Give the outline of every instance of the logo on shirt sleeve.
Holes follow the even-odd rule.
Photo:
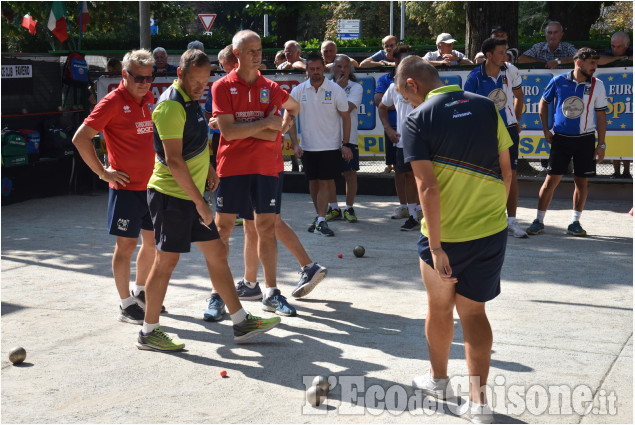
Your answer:
[[[562,104],[562,111],[565,117],[570,119],[574,119],[579,117],[583,114],[584,110],[584,105],[583,100],[576,96],[571,96],[564,100]]]
[[[269,93],[269,89],[262,88],[260,91],[260,102],[263,103],[269,103],[269,99],[270,95]]]

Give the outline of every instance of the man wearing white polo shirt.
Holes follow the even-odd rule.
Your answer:
[[[317,216],[310,228],[309,232],[325,236],[334,236],[334,232],[328,227],[325,218],[328,204],[329,182],[340,175],[341,158],[350,162],[353,155],[349,146],[351,125],[348,101],[346,93],[338,84],[324,77],[325,65],[320,53],[311,53],[306,57],[307,63],[306,72],[308,79],[293,89],[291,95],[301,106],[299,117],[302,134],[300,145],[297,138],[297,127],[295,123],[288,132],[296,155],[303,158],[304,171],[309,182],[310,193],[316,210]]]

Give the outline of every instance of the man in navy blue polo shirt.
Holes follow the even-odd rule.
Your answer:
[[[516,221],[516,214],[518,198],[517,166],[520,126],[518,122],[522,114],[523,106],[522,80],[517,68],[510,63],[506,62],[507,56],[507,41],[502,38],[488,38],[482,44],[482,51],[486,57],[485,63],[473,70],[466,79],[464,90],[485,96],[493,100],[502,118],[514,144],[509,150],[512,170],[512,178],[510,192],[507,202],[507,217],[509,233],[517,238],[527,238],[527,233],[521,229]]]
[[[606,147],[605,143],[607,99],[603,82],[593,76],[598,64],[599,55],[595,50],[588,48],[580,48],[574,56],[574,70],[554,77],[549,83],[540,101],[539,112],[545,138],[551,146],[547,177],[540,190],[537,217],[527,231],[531,236],[544,232],[543,220],[556,188],[565,172],[572,157],[574,164],[574,179],[575,189],[573,197],[573,207],[571,224],[569,224],[567,233],[576,236],[586,236],[586,232],[581,226],[579,222],[588,193],[588,177],[595,175],[596,158],[599,163],[604,159]],[[553,136],[548,126],[548,106],[552,102],[554,106],[554,117]],[[596,148],[595,135],[597,130],[598,143]]]

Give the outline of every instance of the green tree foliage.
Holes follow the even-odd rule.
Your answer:
[[[436,36],[441,33],[449,33],[462,44],[465,39],[465,25],[466,15],[465,2],[459,1],[410,1],[406,3],[406,14],[407,18],[427,27],[433,45],[436,41]]]
[[[618,31],[623,31],[628,33],[632,33],[633,27],[633,3],[630,1],[618,1],[611,4],[603,3],[600,13],[600,17],[592,27],[591,30],[591,34],[600,39],[608,39],[613,34]]]

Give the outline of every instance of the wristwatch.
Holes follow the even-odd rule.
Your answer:
[[[598,148],[602,148],[602,149],[606,150],[606,144],[598,144],[597,146]]]
[[[556,59],[558,64],[559,65],[563,64],[562,63],[561,59],[559,58]]]

